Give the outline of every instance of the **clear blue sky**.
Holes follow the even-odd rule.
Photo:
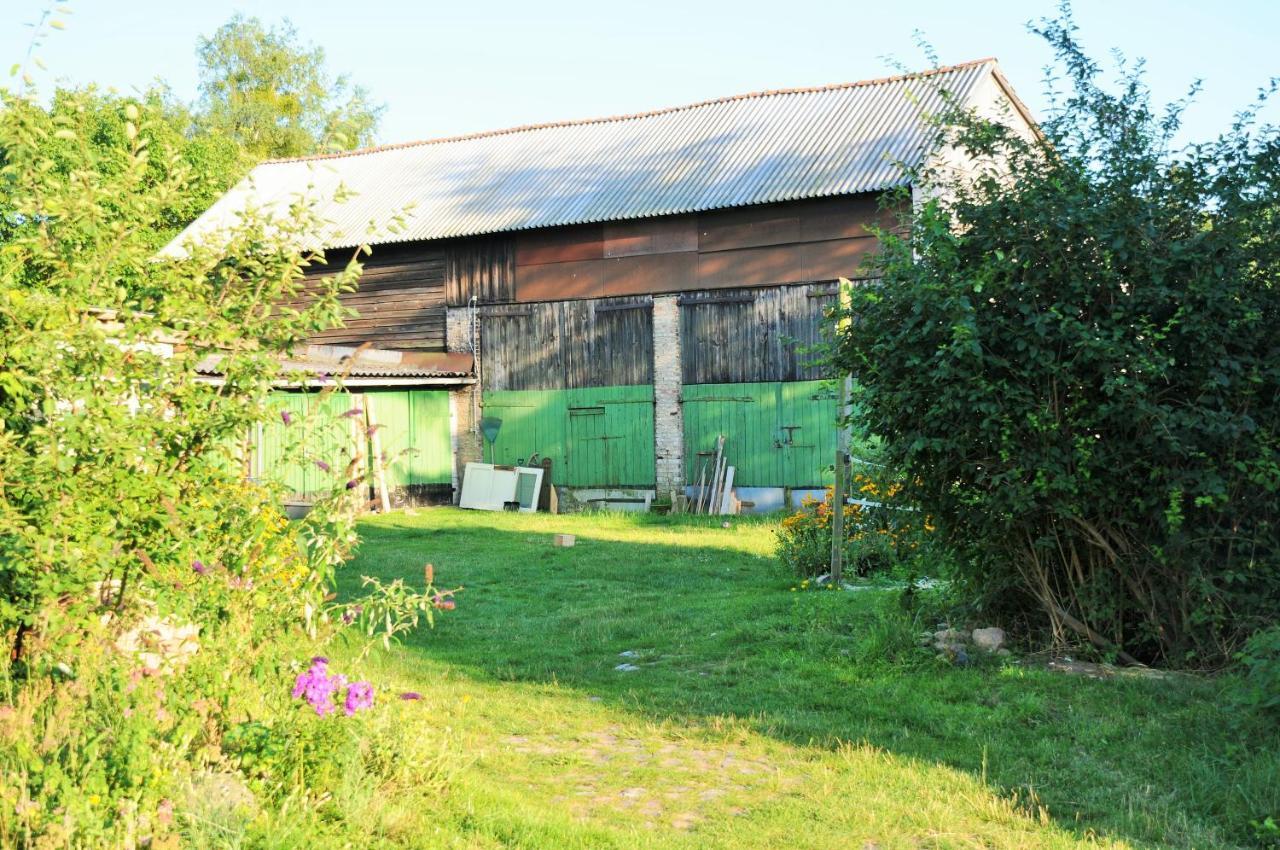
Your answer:
[[[42,90],[55,79],[99,83],[128,91],[161,76],[184,99],[196,96],[195,43],[238,11],[272,22],[288,17],[304,39],[325,48],[331,69],[347,72],[387,106],[378,141],[404,141],[545,121],[631,112],[761,89],[843,82],[892,74],[891,57],[916,67],[928,64],[912,37],[917,29],[935,47],[943,64],[995,55],[1024,100],[1038,113],[1043,105],[1042,69],[1050,54],[1024,24],[1056,10],[1056,0],[915,0],[911,2],[794,0],[719,2],[652,0],[633,3],[482,0],[444,4],[427,0],[201,0],[72,0],[67,30],[52,33],[40,53],[50,70],[40,73]],[[1146,57],[1153,89],[1160,100],[1176,98],[1196,76],[1205,79],[1205,90],[1188,116],[1187,136],[1197,139],[1216,133],[1270,76],[1280,74],[1280,3],[1275,0],[1077,0],[1075,8],[1082,38],[1096,56],[1117,47],[1130,57]],[[5,0],[0,50],[3,68],[21,59],[44,0]]]

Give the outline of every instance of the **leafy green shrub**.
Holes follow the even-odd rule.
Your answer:
[[[1040,28],[1057,53],[1066,88],[1035,136],[956,108],[936,117],[938,133],[956,155],[933,161],[909,177],[923,190],[906,234],[887,232],[874,270],[880,283],[854,288],[849,321],[839,329],[838,369],[859,377],[858,403],[892,467],[904,471],[908,499],[939,520],[951,545],[964,554],[961,580],[993,619],[1045,628],[1055,639],[1089,642],[1122,659],[1205,665],[1223,664],[1246,635],[1275,622],[1280,606],[1280,369],[1275,328],[1280,326],[1280,131],[1256,127],[1256,110],[1247,110],[1220,139],[1178,150],[1174,145],[1181,105],[1157,112],[1138,71],[1121,70],[1119,91],[1105,89],[1100,68],[1079,50],[1068,19]]]
[[[334,466],[330,493],[296,524],[281,516],[279,489],[243,480],[245,436],[274,412],[267,401],[284,352],[344,317],[337,295],[357,281],[360,251],[330,275],[309,282],[305,307],[282,308],[302,295],[302,273],[319,260],[305,249],[324,225],[302,197],[274,216],[250,209],[215,239],[157,258],[155,239],[189,186],[190,173],[145,104],[114,102],[123,133],[106,139],[94,136],[104,108],[99,99],[78,108],[69,94],[51,112],[30,92],[0,94],[0,629],[6,661],[0,669],[0,845],[12,847],[209,845],[198,830],[241,830],[298,800],[336,794],[351,779],[335,766],[361,757],[360,731],[380,725],[372,716],[399,708],[348,682],[340,710],[325,718],[291,695],[304,661],[344,631],[340,610],[329,601],[335,570],[354,546],[359,473]],[[400,585],[371,596],[369,608],[400,632],[450,599],[429,580],[421,592]],[[288,422],[300,436],[330,429],[348,436],[349,419]],[[200,379],[196,365],[219,355],[220,385]],[[348,840],[362,832],[358,813],[349,811]],[[377,639],[376,623],[362,630],[365,639]],[[386,778],[363,772],[375,788]]]
[[[1257,632],[1247,640],[1237,658],[1243,669],[1243,693],[1246,703],[1280,714],[1280,626]]]

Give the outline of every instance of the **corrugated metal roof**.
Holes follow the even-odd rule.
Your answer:
[[[917,164],[931,143],[925,116],[943,108],[943,90],[965,103],[988,76],[998,72],[995,61],[988,59],[913,75],[818,88],[755,93],[641,114],[535,126],[309,158],[265,162],[198,219],[180,239],[225,227],[248,202],[279,211],[301,194],[321,200],[321,211],[333,229],[321,239],[327,247],[437,239],[514,230],[685,213],[754,204],[882,190],[902,183],[900,163]],[[404,229],[394,234],[371,235],[374,224],[383,229],[395,213],[411,207]],[[340,204],[328,200],[340,186],[354,194]]]
[[[472,374],[473,358],[472,354],[453,352],[406,352],[384,349],[312,345],[281,360],[282,373],[292,380],[304,375],[310,378],[326,379],[340,375],[347,379],[389,378],[398,379],[427,378],[467,378]],[[222,355],[211,355],[197,364],[196,373],[208,376],[219,376]]]

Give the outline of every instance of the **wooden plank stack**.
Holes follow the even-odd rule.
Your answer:
[[[723,434],[717,437],[715,452],[703,461],[696,487],[697,493],[690,503],[691,513],[715,515],[738,514],[742,505],[733,492],[734,479],[736,468],[729,463],[724,450],[726,440]]]

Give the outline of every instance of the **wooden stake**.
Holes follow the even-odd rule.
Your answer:
[[[697,514],[701,512],[701,508],[705,487],[706,481],[707,463],[705,458],[702,463],[698,480],[698,491],[696,499],[693,503],[693,509],[692,513]]]
[[[832,504],[832,543],[830,565],[830,579],[834,586],[842,583],[844,546],[844,510],[847,481],[849,443],[848,422],[852,389],[852,375],[846,375],[839,382],[837,445],[834,473],[835,477]],[[838,304],[843,310],[850,304],[850,281],[841,277],[838,283]]]
[[[385,471],[386,461],[381,450],[380,431],[376,417],[372,396],[365,396],[365,412],[372,453],[371,461],[373,466],[375,479],[382,512],[389,513],[391,509],[391,505]]]
[[[349,465],[348,475],[354,478],[358,475],[361,479],[361,487],[352,489],[353,500],[362,510],[367,508],[368,488],[363,483],[365,451],[365,436],[354,416],[349,417],[349,435],[352,442],[352,459]],[[351,401],[354,407],[363,407],[363,397],[359,395],[351,395]],[[363,488],[363,493],[356,492]]]
[[[725,479],[722,486],[722,491],[721,500],[718,506],[718,513],[722,515],[732,513],[731,507],[732,501],[732,490],[734,477],[736,468],[732,466],[727,466],[726,470]]]

